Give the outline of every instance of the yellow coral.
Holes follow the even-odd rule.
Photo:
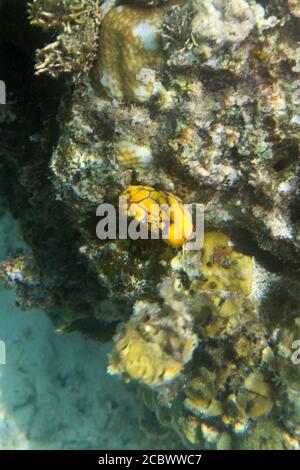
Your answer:
[[[221,290],[233,292],[239,292],[245,296],[249,295],[251,291],[253,263],[252,258],[243,254],[233,250],[229,245],[229,239],[224,233],[218,232],[206,232],[204,238],[204,246],[202,260],[202,271],[206,278],[203,288],[212,291],[219,291]]]
[[[183,435],[187,441],[193,445],[197,444],[199,440],[199,433],[200,425],[198,420],[193,417],[188,417],[190,418],[181,418],[179,421],[179,427]]]
[[[191,215],[180,199],[170,193],[163,191],[159,191],[149,186],[129,186],[123,194],[124,202],[121,207],[128,215],[134,217],[137,221],[147,223],[152,233],[161,231],[164,235],[165,241],[173,247],[182,246],[191,236],[193,229],[192,219]]]
[[[236,321],[234,317],[238,314],[242,312],[247,298],[251,292],[252,287],[253,269],[253,258],[234,250],[229,246],[229,239],[226,234],[220,232],[212,231],[204,233],[204,244],[198,274],[194,269],[194,262],[190,266],[187,257],[180,253],[171,261],[172,268],[177,271],[186,270],[192,281],[191,288],[201,296],[201,301],[203,307],[200,315],[204,316],[212,311],[214,311],[214,322],[208,322],[205,328],[207,335],[215,336],[217,330],[225,328],[228,335],[236,326]],[[199,308],[199,302],[195,304],[195,313]]]
[[[132,325],[126,326],[126,334],[118,343],[111,363],[108,370],[109,372],[114,374],[122,373],[123,378],[139,380],[149,385],[152,385],[158,382],[164,382],[170,380],[176,376],[181,369],[182,364],[172,357],[164,353],[159,344],[154,342],[147,342]]]
[[[230,412],[231,416],[227,415],[224,417],[223,421],[227,426],[231,426],[233,430],[236,434],[242,434],[248,427],[250,418],[256,418],[264,415],[268,415],[272,409],[273,403],[271,396],[271,391],[269,385],[267,384],[263,375],[260,371],[254,371],[245,380],[243,385],[237,394],[230,394],[227,398],[227,407]]]
[[[99,58],[94,71],[94,76],[97,87],[101,86],[109,97],[117,99],[128,99],[139,102],[143,102],[149,99],[157,89],[158,84],[154,72],[159,69],[164,62],[159,43],[159,30],[162,21],[161,8],[145,9],[137,7],[119,6],[110,10],[104,18],[99,39]]]
[[[187,397],[184,401],[184,405],[186,409],[190,410],[194,414],[205,418],[209,418],[221,415],[223,413],[223,409],[220,401],[216,399],[215,386],[212,374],[206,369],[202,367],[199,377],[193,378],[186,390],[186,395]]]
[[[194,414],[203,416],[206,418],[216,417],[221,415],[223,411],[222,407],[221,402],[217,400],[213,400],[210,402],[206,400],[200,396],[189,391],[189,398],[185,399],[184,404],[187,409],[191,410]]]
[[[134,310],[134,314],[128,323],[117,333],[115,350],[110,357],[109,373],[122,375],[125,380],[135,379],[150,386],[160,385],[170,381],[178,375],[183,367],[191,358],[197,343],[196,337],[190,329],[190,325],[183,314],[170,310],[162,311],[158,305],[141,301],[136,303]],[[170,318],[174,323],[170,327]]]

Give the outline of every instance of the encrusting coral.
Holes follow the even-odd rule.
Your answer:
[[[296,443],[288,432],[283,429],[279,432],[280,425],[275,404],[279,397],[280,387],[270,379],[276,369],[276,360],[269,343],[266,325],[257,319],[258,300],[252,296],[253,289],[251,280],[256,274],[256,269],[251,258],[241,254],[229,247],[229,238],[218,232],[206,232],[202,255],[202,259],[198,272],[190,258],[200,259],[196,254],[178,254],[171,262],[172,270],[170,278],[162,283],[160,292],[165,303],[177,311],[187,309],[199,342],[198,348],[180,376],[173,381],[172,386],[158,384],[155,396],[149,402],[147,390],[143,392],[147,406],[154,410],[159,419],[165,425],[177,430],[188,447],[199,446],[212,449],[247,448],[252,445],[256,448],[264,446],[262,435],[257,435],[255,444],[251,439],[260,420],[268,419],[268,426],[272,425],[276,433],[282,432],[281,447],[295,448]],[[179,402],[177,397],[179,393],[181,397]]]
[[[162,308],[157,304],[140,301],[135,305],[133,314],[129,322],[121,327],[116,336],[116,347],[112,354],[108,371],[113,374],[121,374],[125,380],[135,379],[150,386],[157,386],[170,382],[178,375],[183,367],[191,358],[197,343],[197,337],[192,331],[192,322],[188,314],[183,309],[179,312],[166,307]]]
[[[41,120],[40,127],[22,142],[23,153],[16,150],[14,127],[7,122],[11,137],[1,150],[8,174],[14,171],[12,202],[23,225],[33,255],[22,255],[3,263],[0,274],[7,286],[16,289],[21,307],[42,306],[59,332],[78,330],[100,341],[114,338],[115,345],[110,357],[109,372],[138,382],[147,413],[163,427],[178,435],[187,448],[230,449],[299,448],[300,414],[299,366],[293,363],[294,343],[299,337],[300,206],[299,201],[299,16],[296,1],[261,2],[252,0],[123,1],[65,0],[33,0],[29,9],[32,24],[57,33],[57,40],[37,52],[37,71],[56,77],[71,76],[51,113],[51,123],[58,121],[60,127],[50,134],[47,119]],[[163,218],[174,203],[185,223],[184,235],[175,242],[175,233],[169,233],[169,244],[156,240],[100,240],[95,237],[97,206],[103,202],[117,205],[121,195],[128,195],[128,204],[122,208],[136,221],[145,218],[147,229],[163,227]],[[201,253],[184,249],[193,225],[182,203],[205,205],[205,237]],[[32,126],[16,108],[20,128]],[[166,212],[158,213],[152,203],[165,203]]]
[[[95,86],[98,88],[102,87],[110,98],[122,99],[130,99],[140,102],[146,101],[155,93],[159,85],[156,81],[155,72],[164,63],[159,42],[159,30],[162,20],[161,10],[151,9],[147,10],[124,6],[119,6],[110,10],[103,19],[99,41],[99,59],[94,71]]]
[[[231,328],[237,328],[237,323],[245,308],[245,300],[250,292],[252,273],[252,259],[228,248],[228,240],[225,235],[217,232],[208,232],[205,236],[205,240],[201,264],[198,256],[194,255],[199,264],[194,272],[189,272],[190,267],[188,261],[191,256],[193,261],[192,265],[195,270],[193,255],[186,253],[180,253],[171,260],[172,273],[171,278],[166,279],[160,286],[160,296],[165,300],[162,306],[144,301],[138,301],[134,308],[134,313],[129,322],[120,329],[116,336],[116,348],[113,354],[109,372],[122,374],[124,377],[137,379],[141,382],[153,386],[159,386],[175,378],[186,364],[191,360],[194,349],[197,344],[200,332],[195,326],[199,322],[206,322],[203,333],[206,338],[216,333],[211,328],[217,329],[219,338],[227,334],[232,334]],[[190,283],[189,288],[185,289],[180,278],[183,273],[188,277]],[[208,322],[207,315],[216,316],[215,322]],[[189,292],[195,292],[192,296]],[[234,320],[229,319],[233,316]]]

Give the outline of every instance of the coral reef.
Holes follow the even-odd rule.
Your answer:
[[[161,288],[161,295],[166,303],[178,311],[188,310],[194,329],[197,333],[199,345],[190,361],[171,385],[165,385],[158,382],[156,393],[149,396],[149,390],[143,390],[145,402],[149,408],[153,410],[163,424],[176,430],[188,447],[199,446],[212,449],[247,448],[299,448],[295,432],[296,419],[292,419],[293,427],[282,426],[283,415],[290,416],[287,408],[284,413],[280,403],[283,399],[284,390],[296,387],[292,383],[291,376],[297,381],[299,377],[299,370],[291,362],[291,352],[286,350],[285,365],[290,371],[289,379],[284,379],[278,363],[279,355],[277,351],[280,341],[274,331],[272,340],[264,316],[268,314],[267,310],[262,311],[250,280],[263,275],[250,257],[243,255],[228,247],[229,240],[223,233],[207,232],[205,238],[201,265],[197,274],[186,255],[179,254],[171,261],[172,271],[170,279],[165,281]],[[268,436],[269,428],[274,430],[271,441],[264,440],[264,425]],[[285,343],[291,345],[297,332],[289,327],[286,330],[293,334]],[[294,391],[293,407],[298,392]]]
[[[20,254],[0,265],[0,276],[7,286],[16,289],[21,308],[41,305],[59,332],[78,331],[101,342],[114,337],[115,346],[110,358],[109,372],[138,382],[145,405],[142,428],[164,428],[176,434],[188,448],[230,449],[296,449],[300,447],[299,368],[292,360],[294,342],[299,339],[299,267],[300,263],[299,144],[300,135],[299,94],[300,56],[298,2],[292,1],[261,2],[252,0],[123,1],[65,0],[33,0],[28,8],[31,24],[58,35],[54,42],[35,45],[39,78],[34,79],[38,100],[32,112],[14,89],[15,109],[1,118],[8,130],[1,153],[5,178],[13,189],[6,189],[32,254]],[[147,229],[162,224],[165,213],[158,214],[149,206],[157,201],[177,207],[186,225],[184,235],[177,244],[172,233],[167,244],[159,240],[98,240],[96,209],[101,202],[117,205],[121,195],[130,196],[125,211],[137,219],[147,216]],[[201,252],[185,251],[182,247],[193,228],[182,203],[205,205],[205,240]],[[23,96],[31,96],[32,84],[29,79]],[[16,136],[15,121],[23,131]],[[141,217],[131,211],[138,207]],[[46,74],[54,78],[50,86]]]
[[[116,334],[116,350],[113,354],[109,370],[140,381],[152,386],[159,386],[177,376],[183,367],[191,360],[193,351],[198,342],[197,336],[193,332],[194,325],[199,322],[207,322],[203,329],[203,337],[218,335],[220,339],[227,334],[232,334],[232,329],[239,328],[239,315],[243,315],[246,308],[245,300],[250,292],[252,273],[252,261],[250,257],[244,256],[228,248],[228,241],[226,236],[217,232],[208,232],[205,237],[205,241],[201,264],[198,255],[190,255],[186,253],[180,253],[171,260],[172,272],[171,277],[164,280],[160,287],[160,297],[165,300],[162,306],[144,301],[139,301],[135,304],[134,313],[129,322]],[[191,284],[185,289],[181,279],[184,273]],[[208,322],[208,315],[215,317],[214,321]],[[197,331],[198,338],[202,338],[201,331]],[[198,259],[199,266],[194,266]],[[191,272],[191,261],[194,270]]]

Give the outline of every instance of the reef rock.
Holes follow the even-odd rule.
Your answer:
[[[33,0],[28,10],[32,26],[51,32],[52,43],[36,45],[35,101],[18,97],[18,86],[13,87],[14,109],[1,118],[8,129],[1,152],[6,181],[10,182],[9,200],[33,253],[8,260],[0,267],[0,276],[7,286],[16,289],[21,307],[42,306],[59,332],[78,331],[101,342],[114,337],[115,345],[110,357],[109,372],[139,383],[149,419],[158,419],[160,426],[177,434],[188,448],[228,449],[233,448],[300,448],[299,367],[293,361],[296,341],[300,338],[299,324],[300,206],[299,200],[300,84],[298,2],[279,0],[265,8],[256,0],[219,0],[155,1]],[[149,191],[182,207],[182,203],[205,205],[205,243],[199,252],[185,251],[186,233],[178,244],[154,240],[98,240],[96,209],[101,202],[117,206],[121,195],[137,187],[147,192],[140,207],[149,215]],[[32,76],[23,86],[23,95],[32,97]],[[29,111],[27,103],[37,103]],[[44,82],[48,74],[54,79]]]

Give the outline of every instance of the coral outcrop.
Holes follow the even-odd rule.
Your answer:
[[[115,345],[110,357],[109,372],[138,382],[145,406],[143,428],[148,420],[178,435],[187,448],[230,449],[298,449],[300,445],[299,366],[293,362],[294,346],[299,337],[299,272],[300,260],[299,145],[300,141],[299,82],[300,66],[298,2],[292,1],[261,2],[253,0],[121,1],[69,0],[33,0],[29,8],[30,23],[52,33],[50,45],[37,44],[35,88],[42,87],[35,110],[36,117],[42,108],[45,117],[37,125],[14,87],[15,111],[1,118],[9,130],[2,150],[5,179],[12,187],[9,199],[33,253],[7,260],[0,268],[0,277],[8,286],[16,289],[21,307],[42,306],[59,332],[78,331],[100,341],[114,338]],[[178,244],[154,240],[99,240],[96,236],[98,204],[109,203],[117,207],[122,194],[159,224],[147,203],[163,199],[170,207],[170,197],[188,222],[187,232]],[[182,208],[182,203],[205,205],[205,244],[198,253],[182,249],[193,226]],[[48,92],[42,74],[53,76],[57,94]],[[16,139],[15,120],[23,131]]]

